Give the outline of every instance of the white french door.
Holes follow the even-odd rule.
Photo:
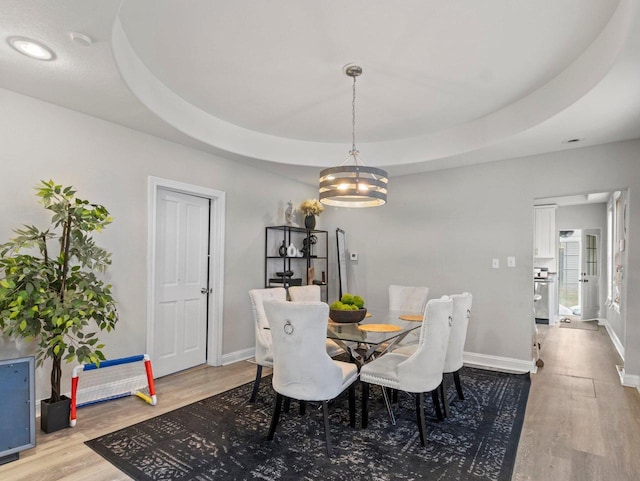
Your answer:
[[[159,188],[157,192],[155,242],[155,300],[153,326],[153,367],[155,376],[162,376],[205,363],[207,359],[207,309],[209,292],[208,267],[210,199]]]
[[[599,313],[599,285],[600,265],[599,261],[600,251],[600,235],[599,230],[591,229],[586,229],[582,231],[582,249],[581,276],[580,280],[581,286],[581,316],[583,320],[592,319],[597,318]]]

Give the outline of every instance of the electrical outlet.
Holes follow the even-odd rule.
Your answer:
[[[515,267],[516,265],[516,263],[515,256],[510,256],[508,257],[507,258],[507,267]]]
[[[499,260],[499,258],[493,258],[492,261],[492,268],[497,269],[500,267]]]

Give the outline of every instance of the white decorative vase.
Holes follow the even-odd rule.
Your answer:
[[[290,257],[296,257],[297,255],[297,250],[295,246],[294,246],[292,242],[288,247],[287,250],[287,256]]]

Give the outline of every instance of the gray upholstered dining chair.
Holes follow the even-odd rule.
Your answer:
[[[265,300],[273,300],[286,301],[287,291],[282,287],[274,287],[276,288],[254,289],[249,291],[254,318],[255,332],[255,359],[257,366],[256,376],[249,402],[255,402],[261,380],[263,367],[273,367],[272,343],[271,334],[268,328],[268,324],[263,304]]]
[[[281,412],[283,399],[293,399],[305,402],[322,402],[327,453],[332,454],[328,413],[328,402],[347,389],[349,390],[350,425],[355,428],[355,392],[354,383],[358,376],[357,367],[353,364],[331,359],[325,349],[325,341],[329,310],[327,303],[265,301],[264,305],[273,341],[273,371],[272,384],[276,394],[272,419],[268,435],[269,440],[273,439]]]
[[[321,302],[321,288],[317,285],[307,285],[303,286],[290,286],[288,290],[290,300],[296,302]],[[326,339],[325,343],[327,352],[332,357],[344,353],[344,350],[334,341],[330,339]]]
[[[448,296],[428,301],[424,314],[418,344],[414,352],[410,356],[393,352],[386,354],[363,366],[360,372],[360,378],[362,382],[362,427],[366,428],[368,421],[368,408],[369,384],[374,384],[389,388],[416,394],[416,412],[421,442],[425,447],[426,437],[426,426],[424,412],[424,393],[431,392],[435,407],[439,411],[438,388],[442,381],[446,353],[451,329],[453,302]]]

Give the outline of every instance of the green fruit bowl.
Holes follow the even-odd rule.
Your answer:
[[[357,323],[361,321],[365,318],[367,312],[367,308],[361,308],[357,310],[338,310],[330,309],[330,313],[329,316],[332,321],[338,323]]]

